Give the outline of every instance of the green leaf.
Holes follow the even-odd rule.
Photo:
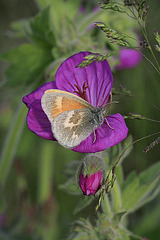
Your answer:
[[[11,23],[11,27],[12,31],[9,32],[9,35],[10,37],[23,38],[25,37],[25,28],[26,30],[29,26],[29,23],[27,19],[23,19],[21,20],[15,21]]]
[[[123,212],[119,212],[115,214],[114,215],[112,219],[112,224],[115,226],[119,224],[122,218],[126,212],[127,211],[121,211]]]
[[[32,41],[41,46],[46,45],[47,47],[47,45],[51,47],[51,46],[55,46],[56,42],[55,36],[54,35],[51,29],[50,22],[50,8],[48,7],[43,10],[43,11],[38,14],[32,19],[30,20],[30,24],[28,29],[26,31],[27,35],[31,38]]]
[[[37,0],[34,2],[36,2],[38,6],[42,9],[47,7],[53,4],[54,0]]]
[[[64,23],[67,20],[64,18],[68,17],[71,19],[73,19],[77,13],[80,5],[79,0],[66,0],[68,1],[60,0],[36,0],[40,7],[40,8],[44,8],[50,6],[50,7],[52,30],[54,30],[54,32],[56,36],[60,36],[61,34]]]
[[[115,181],[111,192],[112,200],[112,207],[115,213],[120,211],[122,207],[122,199],[121,192],[118,182],[119,181]]]
[[[5,75],[7,79],[10,86],[16,86],[16,85],[34,82],[36,79],[42,75],[45,69],[48,65],[53,59],[53,58],[51,54],[50,49],[46,49],[40,48],[30,44],[26,44],[19,47],[10,50],[6,53],[2,54],[0,57],[3,61],[11,62],[11,64],[6,71]]]
[[[21,137],[24,126],[24,125],[26,118],[26,107],[21,102],[20,106],[15,114],[14,118],[13,118],[11,126],[5,140],[3,148],[0,159],[0,182],[2,185],[5,181],[7,177],[14,158],[17,147]]]
[[[144,184],[148,185],[155,179],[160,176],[160,162],[157,162],[157,163],[153,165],[149,168],[140,174],[139,178],[140,182],[140,184]]]
[[[140,207],[146,203],[147,202],[153,199],[152,197],[157,195],[159,191],[159,187],[157,190],[157,184],[159,180],[160,174],[159,170],[160,168],[160,162],[155,164],[143,172],[138,176],[134,173],[131,174],[128,179],[124,185],[124,188],[122,192],[122,205],[126,211],[132,211]]]

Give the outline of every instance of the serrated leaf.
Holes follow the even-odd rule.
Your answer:
[[[31,40],[35,43],[41,46],[55,46],[56,42],[55,36],[54,35],[51,29],[50,22],[50,8],[48,7],[38,14],[32,19],[30,21],[29,26],[26,30],[26,33]]]
[[[11,27],[12,31],[9,32],[9,35],[10,37],[23,38],[25,37],[25,30],[23,29],[27,29],[29,25],[29,24],[28,20],[24,19],[16,21],[15,21],[11,23]]]
[[[10,62],[11,64],[7,69],[5,74],[7,79],[10,86],[15,86],[20,84],[20,83],[24,84],[33,82],[43,73],[45,69],[48,65],[53,59],[52,55],[51,54],[50,49],[46,48],[45,49],[36,47],[36,46],[30,44],[26,44],[19,47],[12,49],[0,56],[2,60]]]
[[[157,163],[153,165],[153,166],[146,170],[138,176],[135,175],[135,173],[131,174],[131,175],[125,184],[125,187],[122,192],[122,205],[124,208],[125,209],[129,211],[134,211],[132,210],[136,209],[144,204],[145,204],[145,202],[149,201],[151,196],[148,194],[154,194],[154,193],[156,190],[160,175],[159,168],[160,170],[160,163]],[[157,194],[156,192],[155,196]]]
[[[44,8],[50,6],[51,13],[50,17],[51,16],[52,27],[56,36],[60,36],[61,32],[66,16],[70,18],[71,19],[75,16],[78,11],[79,5],[79,0],[73,1],[75,0],[66,0],[68,1],[60,0],[37,0],[38,5],[39,3],[40,8]],[[72,12],[71,10],[72,8]]]

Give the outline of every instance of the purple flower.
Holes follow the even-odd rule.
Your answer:
[[[110,95],[113,82],[112,72],[108,63],[107,60],[98,63],[94,62],[88,66],[81,69],[75,67],[83,61],[85,56],[91,53],[87,52],[81,52],[72,56],[62,63],[57,72],[55,76],[55,82],[50,82],[45,84],[37,89],[33,92],[23,98],[23,101],[29,109],[27,119],[28,126],[30,130],[34,132],[38,135],[46,139],[55,140],[54,135],[51,130],[51,125],[48,119],[41,106],[41,98],[44,93],[47,89],[58,89],[70,92],[83,98],[95,107],[104,106],[107,102]],[[95,130],[96,136],[96,140],[94,143],[94,133],[93,133],[76,147],[72,150],[80,152],[95,152],[102,151],[107,148],[115,145],[122,141],[127,135],[128,129],[122,116],[118,113],[113,115],[107,116],[104,122],[99,128]]]
[[[119,59],[120,63],[114,67],[119,70],[130,68],[133,68],[137,66],[141,61],[142,59],[142,55],[134,49],[121,49],[119,55]]]
[[[79,180],[79,185],[84,195],[93,195],[100,189],[102,180],[102,171],[99,171],[95,173],[89,176],[88,177],[88,173],[85,177],[82,173],[80,173]]]

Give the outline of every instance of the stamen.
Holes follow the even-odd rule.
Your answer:
[[[74,90],[73,93],[77,93],[79,96],[80,97],[87,101],[88,101],[86,93],[86,89],[89,87],[86,85],[86,82],[84,82],[82,87],[82,91],[81,89],[78,85],[74,84],[74,85],[77,90]]]

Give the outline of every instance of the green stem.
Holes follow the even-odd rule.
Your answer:
[[[113,215],[110,204],[108,197],[107,193],[106,195],[105,193],[104,200],[102,202],[102,208],[104,213],[110,218],[112,218]]]
[[[147,42],[149,45],[149,47],[147,48],[149,48],[154,59],[157,65],[159,71],[160,73],[160,67],[156,57],[151,46],[149,41],[148,38],[146,29],[145,22],[143,23],[144,35],[145,37]]]
[[[111,194],[112,194],[112,201],[114,212],[116,213],[120,211],[121,211],[121,204],[122,206],[121,198],[121,194],[119,185],[117,181],[117,179],[114,183],[114,186],[113,186]]]
[[[49,197],[51,193],[52,184],[53,176],[53,162],[54,146],[52,142],[50,142],[44,141],[42,146],[41,149],[40,153],[39,172],[39,183],[38,196],[38,200],[40,204],[44,203]]]
[[[136,140],[126,147],[124,150],[119,156],[113,167],[115,167],[116,168],[120,161],[122,157],[130,147],[131,147],[136,143],[147,138],[151,137],[155,135],[160,134],[160,132],[155,132],[157,133],[153,133],[149,135],[143,137]]]
[[[25,105],[21,103],[19,107],[14,116],[11,127],[10,128],[6,137],[1,155],[0,160],[0,183],[4,184],[5,181],[9,172],[14,156],[20,140],[24,126],[24,125],[26,118],[26,109]]]
[[[138,17],[137,16],[131,8],[129,8],[129,9],[137,21],[140,28],[145,38],[148,45],[148,47],[156,63],[157,67],[148,59],[144,54],[143,56],[148,60],[149,60],[149,61],[159,74],[160,74],[160,67],[155,55],[150,44],[147,34],[145,25],[145,21],[143,24],[143,27],[141,23],[142,22],[140,22]]]

